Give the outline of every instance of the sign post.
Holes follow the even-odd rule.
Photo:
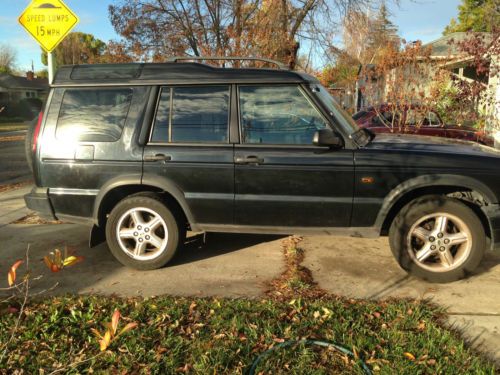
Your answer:
[[[54,71],[53,50],[58,46],[79,21],[79,18],[65,5],[62,0],[33,0],[19,17],[19,22],[26,30],[40,45],[47,53],[48,63],[49,84],[53,83]]]
[[[51,52],[47,52],[47,56],[48,72],[48,78],[49,84],[52,84],[54,76],[54,70],[53,57],[53,53]]]

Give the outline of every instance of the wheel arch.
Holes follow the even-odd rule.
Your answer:
[[[100,191],[94,203],[93,218],[94,224],[99,227],[103,227],[103,225],[106,221],[106,217],[117,203],[126,197],[135,194],[145,192],[152,192],[161,194],[167,203],[171,205],[174,209],[178,209],[178,213],[183,215],[186,220],[191,226],[195,225],[194,219],[188,205],[182,192],[171,180],[157,176],[143,177],[139,176],[126,176],[109,181]]]
[[[385,199],[376,220],[376,225],[382,235],[387,234],[392,223],[399,211],[407,204],[413,200],[425,195],[448,195],[456,193],[469,193],[483,204],[489,204],[496,203],[497,199],[494,193],[485,185],[481,182],[472,178],[464,176],[448,175],[428,175],[417,177],[404,182],[392,190]],[[491,226],[488,218],[481,208],[481,204],[473,200],[457,197],[472,209],[479,217],[483,225],[488,236],[491,238]]]

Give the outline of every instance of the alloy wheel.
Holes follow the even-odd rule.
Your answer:
[[[408,234],[408,249],[411,259],[422,268],[435,272],[447,272],[453,269],[460,267],[468,258],[472,249],[472,238],[471,231],[464,221],[454,215],[447,213],[435,213],[420,218],[411,228]]]
[[[118,243],[122,250],[129,256],[138,260],[151,260],[156,258],[162,254],[167,247],[168,239],[168,230],[165,220],[157,213],[149,208],[141,207],[135,207],[125,212],[119,219],[116,228],[116,235]]]

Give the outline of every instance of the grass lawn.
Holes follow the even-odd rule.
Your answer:
[[[3,132],[8,132],[21,130],[25,130],[27,129],[27,125],[23,123],[0,123],[0,133]]]
[[[334,342],[352,351],[363,358],[373,373],[390,374],[495,374],[494,366],[466,347],[458,335],[444,328],[440,323],[442,313],[440,309],[422,302],[398,300],[383,302],[356,301],[331,297],[283,300],[267,299],[262,300],[158,297],[146,300],[83,296],[50,298],[28,303],[25,314],[0,366],[0,371],[48,374],[58,368],[63,373],[155,373],[236,374],[245,373],[258,355],[289,340],[314,339]],[[278,348],[262,359],[255,373],[278,374],[336,374],[345,373],[362,374],[363,370],[357,361],[330,349],[299,344]],[[138,322],[138,327],[117,338],[106,351],[100,352],[98,340],[90,329],[104,330],[104,322],[109,322],[115,308],[122,313],[119,329],[129,322]],[[18,314],[7,310],[5,303],[0,309],[0,350],[8,339]],[[78,361],[85,361],[75,368],[67,366]]]

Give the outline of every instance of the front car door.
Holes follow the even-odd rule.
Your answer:
[[[241,226],[266,227],[348,227],[350,222],[353,194],[353,151],[344,149],[338,150],[314,146],[312,142],[315,131],[331,125],[317,108],[307,90],[297,84],[286,85],[239,85],[238,90],[239,114],[241,144],[235,145],[235,224]]]
[[[170,192],[177,192],[186,203],[192,216],[192,222],[198,224],[211,224],[232,223],[233,217],[234,184],[233,145],[229,143],[230,85],[220,85],[204,86],[189,86],[162,87],[155,117],[149,140],[144,150],[144,168],[143,183],[161,187]]]

